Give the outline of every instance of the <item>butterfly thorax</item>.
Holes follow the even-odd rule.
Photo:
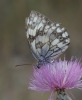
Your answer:
[[[46,65],[47,64],[49,63],[45,61],[39,61],[37,64],[37,68],[40,68]]]

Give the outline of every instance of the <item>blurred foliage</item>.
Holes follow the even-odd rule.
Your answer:
[[[0,0],[0,100],[37,100],[35,99],[43,100],[47,100],[49,96],[48,92],[47,94],[46,92],[45,95],[41,96],[41,93],[36,93],[38,92],[28,90],[27,87],[29,83],[29,79],[32,73],[32,68],[31,66],[27,66],[19,67],[15,68],[15,65],[18,64],[27,63],[27,61],[29,61],[32,63],[36,63],[36,62],[33,57],[28,46],[28,45],[25,32],[25,18],[30,15],[28,14],[32,11],[30,10],[35,10],[45,15],[51,19],[52,21],[62,23],[62,28],[64,25],[67,29],[71,39],[71,44],[67,51],[64,53],[68,60],[72,55],[74,56],[81,57],[82,53],[82,10],[82,1],[80,0]],[[82,96],[81,95],[82,92],[80,91],[74,90],[73,93],[74,94],[76,99],[81,100]],[[23,61],[24,58],[26,61]],[[64,55],[60,56],[63,57],[63,56]]]

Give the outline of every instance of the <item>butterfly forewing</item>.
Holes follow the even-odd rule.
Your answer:
[[[29,14],[31,15],[27,18],[26,19],[26,35],[31,49],[32,53],[36,59],[36,60],[41,61],[49,61],[53,60],[59,56],[61,54],[67,49],[69,44],[70,44],[70,39],[68,34],[65,28],[60,28],[60,24],[59,23],[55,23],[51,22],[48,18],[38,12],[34,11],[33,11]]]

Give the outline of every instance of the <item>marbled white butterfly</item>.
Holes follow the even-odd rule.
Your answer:
[[[60,28],[60,24],[59,23],[55,23],[51,21],[45,16],[40,13],[35,11],[31,11],[30,15],[27,19],[26,17],[26,34],[31,50],[33,55],[36,59],[38,61],[38,65],[40,65],[42,61],[43,62],[50,62],[52,61],[65,51],[68,47],[70,43],[70,39],[68,34],[65,28]]]

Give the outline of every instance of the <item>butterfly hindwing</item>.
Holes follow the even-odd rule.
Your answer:
[[[65,28],[60,28],[60,24],[59,23],[55,23],[51,22],[48,18],[41,14],[35,11],[32,11],[30,15],[26,20],[26,33],[29,44],[31,48],[32,53],[36,59],[36,60],[41,61],[46,60],[44,61],[49,61],[54,59],[58,57],[63,52],[67,49],[69,44],[70,44],[70,39],[68,34]]]

